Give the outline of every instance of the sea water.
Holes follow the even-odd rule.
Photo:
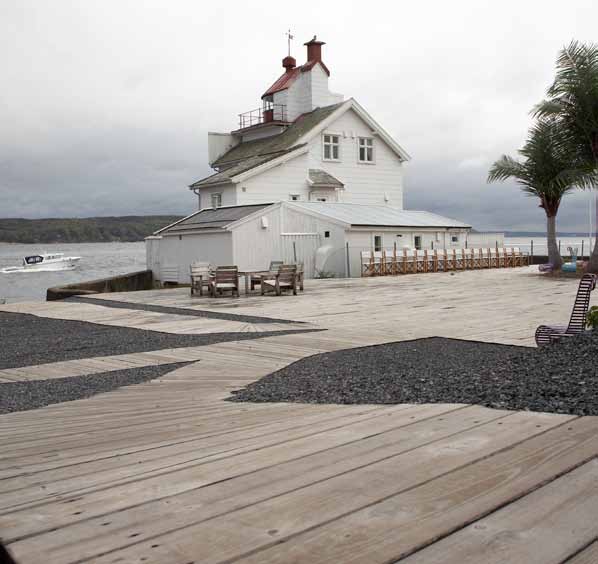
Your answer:
[[[7,303],[34,300],[45,300],[47,288],[77,282],[105,278],[146,269],[145,242],[124,243],[111,243],[51,244],[14,244],[0,243],[0,269],[10,266],[20,266],[24,256],[46,253],[61,252],[66,256],[81,256],[77,269],[71,271],[0,273],[0,302],[4,301]]]
[[[100,243],[32,245],[0,243],[0,269],[10,266],[20,266],[24,256],[38,254],[45,252],[62,252],[67,256],[80,256],[81,260],[77,269],[70,271],[16,273],[8,274],[0,274],[0,302],[15,302],[33,300],[45,300],[47,288],[54,286],[109,277],[145,269],[146,262],[144,241],[133,243]],[[561,253],[564,257],[568,256],[568,246],[576,247],[580,255],[583,246],[586,257],[590,246],[589,237],[561,237]],[[530,252],[532,238],[505,238],[505,247],[517,247],[526,252]],[[546,255],[546,239],[541,237],[533,237],[534,255]]]

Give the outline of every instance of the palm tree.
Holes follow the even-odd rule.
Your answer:
[[[491,166],[488,176],[488,182],[502,181],[512,178],[521,186],[524,193],[540,198],[540,207],[544,209],[547,219],[547,237],[549,261],[557,270],[561,268],[563,262],[558,249],[556,234],[556,218],[562,198],[565,194],[579,186],[585,186],[589,183],[587,170],[572,167],[575,158],[568,143],[562,137],[560,128],[554,119],[541,119],[531,128],[527,140],[519,153],[525,160],[520,161],[509,156],[504,155]]]
[[[557,120],[564,136],[571,147],[579,164],[598,174],[598,46],[594,44],[585,44],[573,41],[561,50],[557,59],[557,73],[553,83],[547,92],[548,99],[540,103],[535,109],[535,114],[542,118],[552,117]],[[596,241],[588,266],[588,272],[598,273],[598,231]],[[598,183],[595,179],[584,187],[598,188]],[[598,206],[597,208],[597,227],[598,225]]]

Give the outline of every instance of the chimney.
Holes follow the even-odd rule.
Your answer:
[[[321,47],[326,43],[318,40],[314,34],[313,39],[303,45],[307,45],[307,62],[322,62],[321,53]]]

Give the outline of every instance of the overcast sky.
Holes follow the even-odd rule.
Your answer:
[[[291,51],[301,65],[305,59],[303,43],[315,34],[326,43],[322,57],[331,71],[330,89],[358,100],[413,157],[407,166],[405,208],[425,209],[466,221],[481,229],[544,229],[544,215],[534,199],[524,196],[514,184],[486,185],[487,167],[503,153],[516,153],[531,122],[529,111],[542,97],[553,76],[557,50],[574,38],[584,41],[597,40],[598,2],[587,0],[418,1],[236,2],[87,0],[0,0],[0,217],[50,217],[190,213],[197,202],[187,185],[211,172],[207,162],[207,132],[235,129],[237,114],[260,106],[260,96],[281,72],[281,60],[286,54],[285,31],[290,27],[296,38]],[[558,223],[562,230],[587,231],[589,193],[578,193],[565,198]]]

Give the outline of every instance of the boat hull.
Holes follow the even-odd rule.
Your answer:
[[[80,257],[65,257],[64,259],[53,261],[49,261],[38,264],[27,265],[15,267],[7,267],[1,270],[0,272],[4,274],[23,273],[43,272],[54,271],[69,271],[77,268]]]

